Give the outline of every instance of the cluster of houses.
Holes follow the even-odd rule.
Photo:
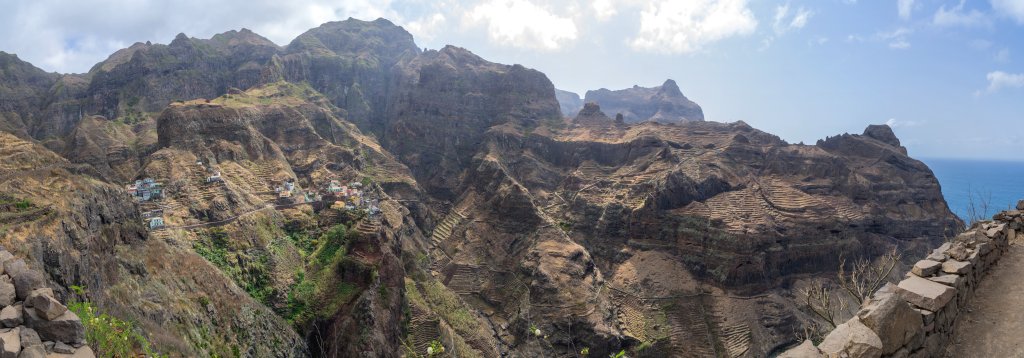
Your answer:
[[[136,180],[134,183],[126,185],[126,189],[129,194],[137,200],[141,202],[149,201],[155,199],[163,198],[163,184],[154,180],[153,178],[146,178],[141,180]]]
[[[365,196],[362,189],[363,184],[359,182],[352,182],[347,185],[342,185],[339,180],[331,180],[328,185],[326,190],[329,194],[333,195],[338,199],[335,203],[333,207],[337,209],[352,210],[359,208],[364,208],[374,215],[380,212],[378,199],[372,199]]]
[[[279,204],[296,204],[302,202],[309,203],[323,201],[325,196],[333,198],[334,203],[331,207],[340,210],[351,210],[364,209],[372,215],[380,214],[379,199],[370,197],[363,190],[364,183],[358,182],[351,182],[345,185],[339,180],[331,180],[319,190],[304,191],[296,186],[296,179],[290,178],[277,185],[274,190],[277,195]],[[145,178],[126,185],[126,191],[140,202],[146,202],[164,197],[164,185],[151,178]],[[165,228],[163,209],[155,209],[143,212],[143,217],[147,226],[151,230]],[[206,183],[213,183],[224,182],[220,172],[207,167]],[[201,161],[196,165],[202,165]]]

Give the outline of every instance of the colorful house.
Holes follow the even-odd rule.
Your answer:
[[[212,175],[208,177],[207,178],[207,183],[219,182],[223,180],[221,176],[221,172],[217,171]]]

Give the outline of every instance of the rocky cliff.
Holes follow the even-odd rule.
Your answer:
[[[585,103],[595,103],[601,106],[608,114],[622,114],[626,122],[633,123],[647,121],[653,121],[663,123],[677,123],[704,120],[703,112],[700,106],[686,98],[682,93],[675,81],[668,79],[660,86],[648,88],[636,86],[627,89],[615,90],[602,89],[587,91],[583,99]]]
[[[945,206],[935,178],[925,164],[910,158],[887,126],[871,126],[862,134],[830,137],[813,146],[791,144],[743,123],[703,122],[700,107],[686,99],[672,80],[659,87],[587,93],[597,99],[565,119],[553,85],[543,73],[522,66],[492,63],[458,46],[421,52],[407,32],[385,20],[351,20],[320,25],[281,48],[246,30],[224,33],[207,40],[178,36],[170,45],[141,44],[119,51],[84,75],[55,77],[16,63],[32,80],[4,80],[27,99],[11,106],[0,146],[0,193],[34,203],[26,209],[4,216],[0,242],[45,270],[58,295],[66,294],[72,285],[90,288],[90,299],[116,316],[136,321],[158,350],[183,355],[292,356],[422,356],[430,346],[460,356],[568,355],[586,348],[594,357],[626,350],[636,356],[764,356],[803,328],[790,285],[804,277],[832,273],[839,256],[872,258],[892,247],[920,253],[963,224]],[[362,189],[379,211],[361,211],[335,194],[291,199],[282,187],[293,185],[297,192],[322,192],[332,180]],[[123,183],[148,177],[164,183],[165,197],[140,204],[126,194]],[[158,209],[166,227],[146,228],[143,219]]]

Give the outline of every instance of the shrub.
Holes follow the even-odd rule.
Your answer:
[[[140,352],[149,357],[161,356],[151,348],[147,339],[138,333],[134,324],[100,312],[91,302],[71,299],[67,308],[78,315],[85,328],[86,339],[98,357],[123,357],[136,356],[136,353]],[[79,295],[83,295],[85,290],[78,286],[71,286],[72,290]]]

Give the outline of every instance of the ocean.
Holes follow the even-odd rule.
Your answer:
[[[1015,206],[1018,200],[1024,200],[1024,162],[979,160],[925,158],[921,160],[931,168],[940,183],[944,197],[953,212],[965,221],[969,222],[971,200],[973,199],[977,213],[982,211],[981,203],[988,202],[988,210],[981,214],[984,218],[989,219],[995,213]]]

